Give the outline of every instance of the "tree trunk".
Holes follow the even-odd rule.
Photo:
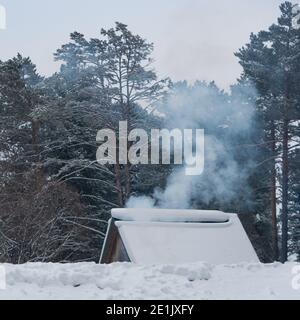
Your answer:
[[[277,218],[277,208],[276,204],[277,200],[276,193],[276,161],[274,157],[273,165],[272,163],[271,182],[271,211],[272,223],[273,245],[273,257],[274,261],[278,261],[278,239]],[[272,151],[272,155],[275,157],[276,151],[276,141],[275,126],[275,122],[273,121],[271,128]]]
[[[125,195],[126,201],[129,197],[131,192],[131,183],[130,166],[130,162],[128,157],[128,153],[132,143],[127,140],[127,163],[125,166]],[[129,98],[129,94],[128,83],[127,86],[127,94],[126,113],[126,118],[128,127],[128,131],[130,131],[132,129],[131,118],[131,108]]]
[[[39,166],[40,158],[39,154],[38,141],[38,131],[39,125],[38,120],[34,119],[31,121],[32,129],[32,136],[33,156],[33,160],[37,166],[38,166]],[[42,173],[40,168],[38,167],[37,167],[35,171],[36,190],[39,191],[41,190],[42,186]]]
[[[121,178],[120,165],[118,159],[114,167],[115,169],[116,187],[118,194],[118,200],[120,207],[123,207],[123,197],[121,185]]]
[[[288,156],[288,142],[289,138],[288,135],[288,131],[289,121],[285,118],[283,122],[283,143],[282,166],[282,246],[281,259],[282,263],[286,262],[288,257],[288,177],[289,173]]]
[[[126,201],[129,198],[131,190],[131,181],[129,164],[128,162],[125,166],[125,176],[126,182],[125,187],[126,193],[125,191],[126,195],[125,195],[126,197]]]

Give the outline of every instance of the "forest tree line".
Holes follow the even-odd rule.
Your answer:
[[[191,207],[199,209],[217,209],[241,214],[241,218],[261,260],[267,262],[278,260],[285,262],[289,257],[300,260],[300,129],[300,30],[294,23],[297,14],[292,3],[286,2],[280,6],[281,16],[269,29],[250,36],[250,41],[235,54],[244,71],[228,93],[222,90],[213,82],[196,81],[193,85],[183,81],[174,83],[169,79],[160,79],[154,70],[152,58],[153,44],[131,32],[125,24],[117,23],[112,29],[102,29],[99,38],[88,39],[80,32],[72,32],[69,41],[55,52],[54,58],[61,63],[60,71],[48,77],[41,76],[30,58],[19,55],[6,61],[0,61],[0,230],[0,262],[20,263],[40,261],[45,262],[98,261],[111,208],[125,206],[130,196],[151,195],[157,187],[164,188],[175,166],[171,165],[100,165],[96,160],[96,135],[99,129],[108,128],[118,131],[119,121],[128,120],[128,129],[141,128],[146,130],[169,127],[177,114],[188,114],[188,108],[194,109],[193,124],[198,128],[203,128],[221,143],[212,171],[220,171],[224,181],[231,179],[228,163],[224,159],[224,148],[237,169],[237,178],[232,182],[231,194],[223,190],[208,197],[200,190],[213,188],[209,183],[198,183],[199,193],[194,192]]]

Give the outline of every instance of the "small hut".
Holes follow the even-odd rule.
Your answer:
[[[112,210],[111,215],[100,259],[100,263],[125,262],[125,261],[143,264],[166,263],[176,264],[203,261],[216,264],[227,264],[245,262],[259,262],[258,258],[252,245],[237,215],[220,211],[200,210],[143,209],[122,208]]]

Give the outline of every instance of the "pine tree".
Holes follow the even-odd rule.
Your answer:
[[[116,130],[118,121],[127,119],[129,131],[137,126],[138,122],[141,117],[138,113],[144,113],[144,109],[151,108],[154,101],[156,101],[163,93],[166,80],[158,80],[156,74],[151,68],[151,61],[150,56],[153,49],[153,45],[148,43],[138,35],[135,35],[129,31],[126,25],[117,22],[115,27],[107,30],[101,29],[102,39],[96,39],[86,40],[82,34],[75,32],[71,34],[71,38],[72,42],[63,46],[55,54],[56,59],[64,62],[63,69],[67,69],[79,74],[85,74],[86,78],[91,75],[97,85],[102,91],[102,96],[106,97],[106,103],[109,110],[115,114],[114,119],[107,123]],[[131,184],[132,180],[130,163],[120,164],[117,156],[117,162],[114,167],[115,172],[116,188],[118,195],[118,202],[120,206],[124,205],[131,192]],[[131,146],[128,144],[127,149]],[[143,103],[143,109],[141,107]]]
[[[282,210],[281,214],[282,228],[281,258],[282,262],[286,262],[288,255],[288,223],[289,215],[288,211],[289,195],[289,156],[291,133],[291,123],[299,118],[299,92],[300,88],[299,75],[299,49],[300,34],[299,29],[294,28],[293,22],[297,12],[294,11],[293,6],[290,2],[286,2],[280,5],[281,15],[278,20],[278,23],[271,26],[268,31],[261,32],[257,35],[251,35],[250,43],[240,50],[237,55],[244,70],[245,75],[254,82],[264,102],[262,109],[266,123],[266,132],[269,131],[271,149],[274,155],[277,148],[277,142],[280,142],[280,156],[281,160],[279,181],[281,182],[281,202]],[[272,187],[273,185],[272,207],[274,207],[275,171],[274,162],[272,172]],[[276,153],[272,159],[276,158]],[[272,215],[274,218],[274,210]]]

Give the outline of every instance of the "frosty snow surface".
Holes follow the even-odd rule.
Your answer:
[[[162,265],[138,265],[130,263],[117,263],[109,265],[101,265],[93,263],[60,264],[46,263],[29,263],[22,265],[15,265],[5,264],[7,282],[6,290],[0,290],[0,299],[126,299],[148,299],[152,300],[163,299],[185,299],[189,300],[206,299],[300,299],[300,290],[295,290],[292,285],[294,281],[300,283],[299,275],[292,274],[292,269],[300,264],[288,263],[284,264],[278,263],[269,264],[251,263],[243,263],[231,265],[217,265],[198,262],[179,265],[166,264]]]

